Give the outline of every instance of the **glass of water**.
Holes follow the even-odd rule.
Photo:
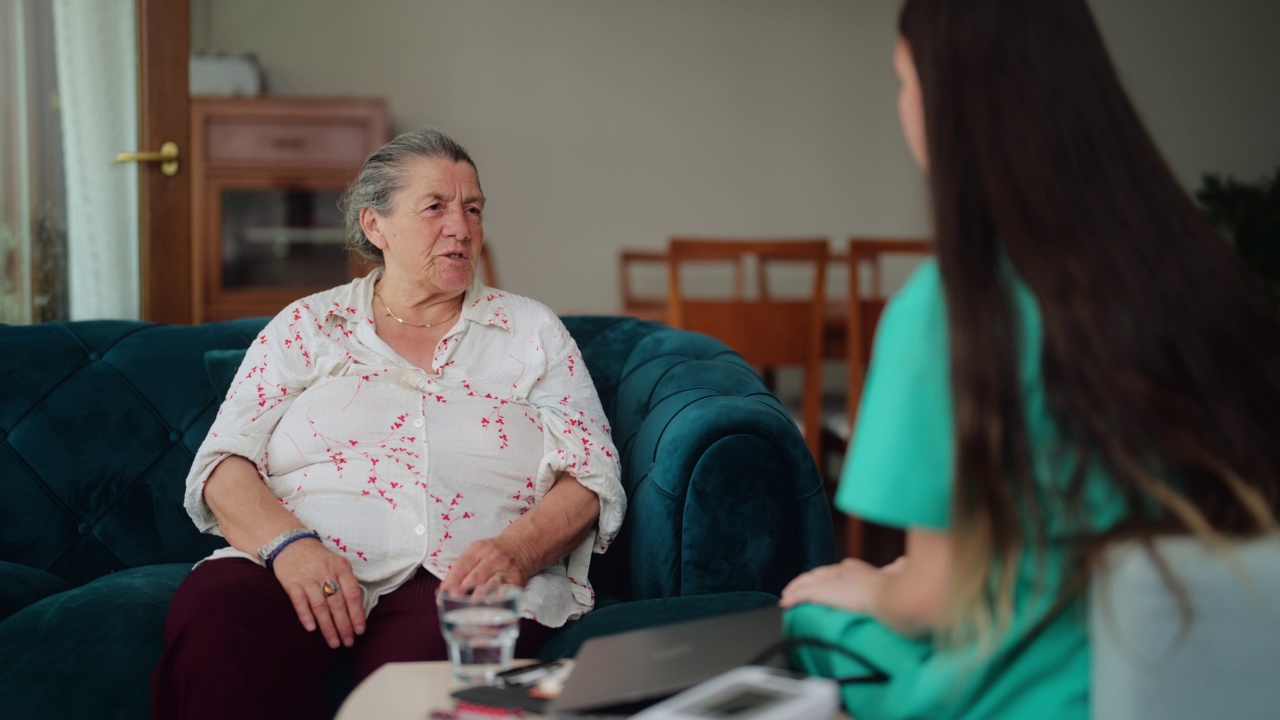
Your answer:
[[[459,682],[472,685],[493,683],[497,673],[511,667],[519,628],[519,608],[520,588],[512,585],[487,585],[468,591],[437,591],[437,603],[443,634],[447,642],[454,677]]]

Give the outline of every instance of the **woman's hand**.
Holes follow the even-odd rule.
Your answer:
[[[524,558],[528,556],[511,537],[501,536],[475,541],[466,548],[451,568],[441,586],[441,590],[464,590],[491,582],[523,587],[530,577],[542,568],[530,568]]]
[[[466,548],[451,568],[441,586],[445,590],[463,590],[494,581],[523,587],[532,576],[567,555],[584,541],[594,529],[600,510],[598,497],[571,475],[562,473],[541,500],[512,523],[498,536],[474,542]]]
[[[906,530],[906,554],[883,568],[877,568],[861,560],[847,559],[838,564],[821,567],[800,575],[784,588],[780,605],[786,607],[811,602],[870,616],[899,633],[908,636],[923,636],[948,623],[945,604],[950,582],[952,551],[950,535],[946,532],[912,527]]]
[[[274,574],[289,596],[301,623],[309,633],[319,627],[330,647],[337,648],[340,644],[353,645],[355,635],[364,633],[365,625],[361,588],[346,559],[329,550],[317,539],[300,539],[284,547],[273,562]],[[268,541],[290,528],[301,528],[300,522],[284,508],[262,480],[255,465],[244,457],[231,455],[225,458],[214,468],[205,484],[204,497],[218,521],[219,527],[232,546],[252,556]],[[336,582],[341,590],[326,599],[322,589],[324,582]]]
[[[905,555],[881,569],[861,560],[848,558],[837,564],[820,567],[797,576],[783,589],[780,605],[788,608],[803,603],[814,603],[862,614],[874,614],[888,577],[900,573],[905,566]]]
[[[319,628],[329,646],[336,649],[339,645],[352,646],[356,635],[363,634],[366,626],[361,586],[352,571],[349,561],[328,549],[318,540],[309,538],[292,542],[278,554],[272,566],[277,579],[288,594],[300,621],[309,633]],[[340,589],[328,598],[322,588],[326,582],[336,582]]]

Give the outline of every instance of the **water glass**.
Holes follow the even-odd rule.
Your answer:
[[[497,673],[511,667],[519,628],[520,617],[519,612],[520,588],[510,585],[489,585],[466,591],[437,591],[437,603],[443,634],[447,642],[454,678],[462,684],[492,684]]]

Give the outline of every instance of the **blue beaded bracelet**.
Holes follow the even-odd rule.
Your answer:
[[[314,531],[310,531],[289,538],[282,543],[271,552],[265,562],[266,567],[269,571],[273,569],[273,564],[277,556],[287,547],[291,544],[299,540],[310,538],[320,540],[319,534]]]

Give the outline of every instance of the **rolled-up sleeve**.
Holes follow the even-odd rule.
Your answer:
[[[585,571],[591,552],[604,553],[619,531],[626,509],[626,498],[622,487],[620,462],[601,403],[576,343],[558,319],[553,319],[544,336],[547,369],[530,392],[530,400],[537,408],[544,431],[544,455],[540,464],[535,490],[535,502],[543,497],[562,472],[571,475],[599,497],[600,509],[596,532],[569,556],[570,577],[587,575]]]
[[[186,482],[183,506],[201,532],[221,535],[216,518],[204,499],[204,486],[213,470],[224,459],[233,455],[245,457],[257,467],[260,475],[266,477],[266,448],[275,427],[289,406],[307,384],[317,365],[317,348],[301,329],[309,320],[297,306],[291,306],[271,321],[250,345],[208,434],[198,450]]]

